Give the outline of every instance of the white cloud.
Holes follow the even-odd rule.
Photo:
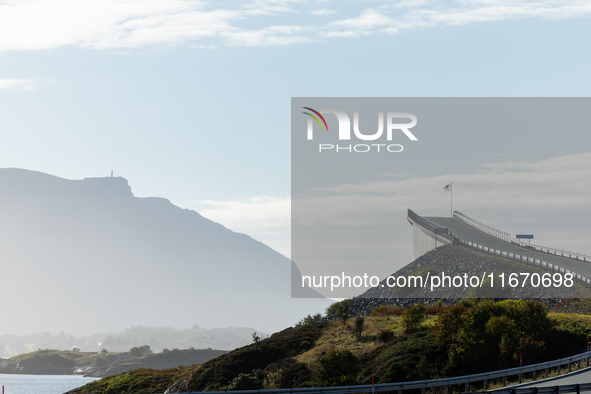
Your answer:
[[[17,89],[34,90],[34,86],[31,80],[27,79],[0,79],[0,90],[5,89]]]
[[[336,10],[326,9],[320,9],[318,10],[312,10],[311,13],[316,16],[322,16],[335,14],[337,12]]]
[[[257,30],[231,32],[223,34],[227,39],[228,46],[260,46],[281,45],[285,45],[297,43],[307,42],[311,40],[309,36],[298,34],[302,32],[305,32],[306,28],[297,26],[272,26],[268,28]]]
[[[357,3],[338,3],[340,8],[310,10],[311,2],[302,0],[257,0],[235,4],[225,8],[197,0],[67,0],[9,0],[0,3],[0,51],[19,50],[43,50],[68,46],[74,46],[107,49],[137,48],[154,45],[170,45],[191,41],[208,40],[205,44],[217,47],[238,45],[247,46],[285,45],[335,37],[355,37],[374,34],[393,34],[405,29],[427,28],[439,26],[458,26],[467,24],[531,18],[553,20],[591,15],[591,3],[583,0],[531,0],[506,1],[502,0],[462,0],[451,3],[438,0],[375,1],[372,9],[356,10]],[[347,16],[334,19],[323,25],[318,25],[316,15],[329,16],[337,14]],[[277,27],[277,17],[290,19]],[[324,5],[317,1],[313,5]]]
[[[373,9],[367,9],[362,11],[358,17],[331,22],[327,25],[330,27],[356,29],[366,30],[369,29],[373,29],[387,25],[391,25],[395,22],[392,19]]]
[[[397,8],[414,7],[418,7],[427,5],[431,3],[431,1],[427,0],[403,0],[393,4],[393,6]]]

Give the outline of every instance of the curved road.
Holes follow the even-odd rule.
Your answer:
[[[591,383],[591,368],[587,368],[582,370],[570,373],[560,376],[550,378],[538,381],[530,382],[522,384],[514,385],[510,386],[511,389],[518,388],[543,387],[551,387],[555,386],[580,384],[587,383]],[[502,388],[501,390],[507,388]]]
[[[427,219],[441,226],[449,228],[451,226],[455,235],[462,240],[472,242],[495,249],[544,261],[566,269],[570,271],[591,279],[591,262],[580,261],[549,254],[524,248],[507,242],[475,229],[455,219],[451,222],[449,217],[424,217]]]

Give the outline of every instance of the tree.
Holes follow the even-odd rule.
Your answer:
[[[149,345],[144,345],[142,346],[136,347],[132,347],[128,353],[128,355],[133,356],[139,357],[152,354],[154,353],[151,350]]]
[[[331,305],[327,308],[326,313],[327,315],[331,315],[335,316],[345,324],[349,318],[352,312],[351,300],[345,300],[338,302]]]
[[[255,344],[259,342],[260,342],[261,339],[257,332],[256,331],[251,334],[253,340],[253,344],[254,342]]]
[[[355,320],[355,325],[353,329],[353,334],[357,336],[357,338],[361,338],[363,329],[364,327],[364,317],[360,316],[358,316]]]
[[[463,321],[463,317],[467,310],[463,305],[453,305],[439,314],[437,322],[434,327],[437,338],[442,344],[447,344],[455,341],[462,325]]]
[[[319,323],[322,319],[322,315],[318,313],[312,316],[310,315],[309,314],[298,322],[295,326],[297,327]]]
[[[105,349],[103,349],[102,348],[101,353],[105,354],[109,352]]]
[[[337,351],[332,349],[323,357],[319,359],[320,366],[319,371],[320,377],[326,385],[333,386],[355,384],[357,375],[359,371],[360,360],[347,349]]]
[[[410,333],[419,330],[421,324],[427,315],[427,311],[425,305],[421,303],[413,305],[408,308],[404,310],[403,314],[402,319],[403,326],[406,333]]]

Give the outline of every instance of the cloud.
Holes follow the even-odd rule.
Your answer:
[[[217,222],[236,232],[244,233],[262,242],[288,257],[292,254],[290,249],[291,213],[291,199],[266,196],[260,196],[232,201],[218,201],[214,200],[194,201],[192,205],[200,207],[199,213],[209,219]]]
[[[9,89],[15,89],[34,90],[34,86],[31,80],[27,79],[0,79],[0,90],[4,89],[8,90]]]
[[[306,42],[310,41],[311,37],[299,34],[306,31],[306,27],[294,26],[272,26],[268,28],[257,30],[229,32],[223,35],[227,38],[228,45],[233,46],[260,46],[283,45]]]
[[[101,49],[118,49],[173,45],[189,42],[196,47],[201,39],[214,47],[286,45],[324,40],[336,37],[357,37],[378,34],[393,34],[405,29],[428,28],[531,18],[552,20],[591,16],[591,3],[579,0],[567,0],[559,2],[552,0],[516,1],[494,0],[461,0],[453,3],[435,0],[374,1],[375,8],[357,10],[359,3],[339,3],[339,9],[324,9],[310,10],[311,6],[324,3],[299,0],[257,0],[237,4],[230,2],[226,8],[199,0],[87,0],[83,2],[72,0],[9,0],[0,3],[0,51],[27,50],[44,50],[68,46],[74,46]],[[322,15],[328,17],[335,14],[344,15],[320,26],[314,16]],[[285,23],[277,24],[278,18],[285,19]]]
[[[362,11],[359,17],[342,20],[332,22],[327,25],[330,27],[356,29],[361,29],[365,30],[378,28],[386,25],[390,25],[394,23],[392,19],[377,11],[372,9],[367,9]]]
[[[319,10],[312,10],[311,13],[316,16],[322,16],[335,14],[338,11],[334,10],[326,9],[321,9]]]

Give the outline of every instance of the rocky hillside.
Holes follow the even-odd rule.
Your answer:
[[[374,307],[381,305],[386,305],[402,307],[420,302],[427,304],[437,303],[452,304],[464,298],[525,299],[533,298],[542,300],[551,307],[565,299],[577,297],[587,298],[591,297],[591,291],[575,283],[572,288],[560,287],[533,287],[530,280],[523,286],[521,273],[544,275],[551,272],[545,270],[473,250],[467,247],[447,245],[437,248],[423,255],[391,275],[396,278],[400,276],[419,276],[424,279],[444,274],[448,276],[465,276],[482,278],[484,273],[485,281],[482,287],[468,287],[436,288],[432,291],[429,287],[430,278],[426,287],[398,288],[387,287],[386,279],[382,280],[379,286],[371,289],[352,300],[353,315],[368,315]],[[518,286],[514,287],[509,286],[508,279],[511,274],[516,274],[520,278]],[[505,273],[505,288],[501,287],[498,274]],[[494,283],[492,288],[488,277],[489,273],[494,273]]]

